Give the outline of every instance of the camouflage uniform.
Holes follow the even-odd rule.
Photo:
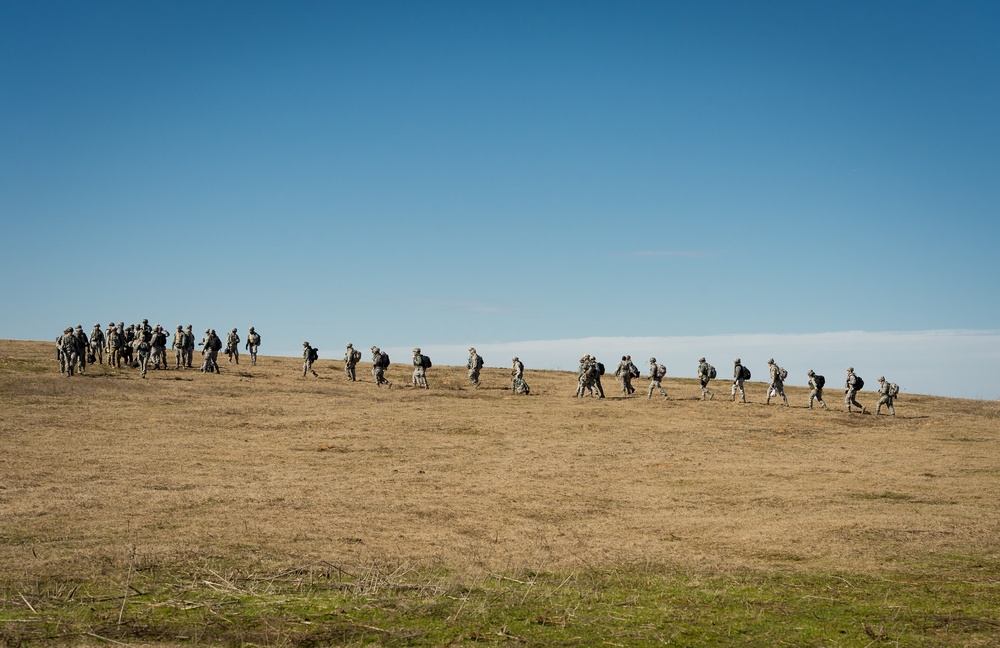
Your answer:
[[[134,349],[136,330],[134,325],[130,325],[125,328],[123,323],[119,323],[119,326],[122,330],[123,336],[123,343],[121,349],[122,358],[127,366],[131,366],[134,359]]]
[[[77,356],[79,353],[78,340],[75,336],[72,327],[68,327],[58,339],[58,345],[60,364],[60,371],[68,377],[73,376],[78,359]]]
[[[347,343],[344,359],[345,367],[345,373],[348,380],[352,381],[356,381],[356,367],[361,358],[361,352],[353,348],[352,343]]]
[[[94,328],[90,336],[90,348],[95,358],[100,364],[104,364],[104,350],[106,339],[99,323],[95,323]]]
[[[142,378],[146,377],[152,345],[151,346],[152,335],[152,331],[143,328],[138,334],[135,340],[135,345],[136,353]]]
[[[257,354],[261,341],[259,334],[255,332],[254,326],[250,326],[248,332],[248,336],[245,345],[246,350],[249,352],[251,360],[251,365],[255,367],[257,360]]]
[[[106,338],[108,349],[108,362],[109,366],[113,366],[117,369],[121,369],[121,354],[124,343],[124,332],[120,329],[116,327],[112,327],[107,333]]]
[[[227,335],[226,348],[226,353],[229,359],[231,364],[235,358],[235,363],[239,365],[239,344],[241,341],[236,328],[233,328],[231,332]]]
[[[303,343],[303,370],[302,374],[305,378],[310,371],[316,378],[318,375],[312,368],[313,361],[312,356],[313,349],[307,341]]]
[[[627,396],[634,392],[631,383],[632,378],[631,363],[627,356],[623,356],[615,371],[615,375],[619,380],[621,384],[621,388],[624,396]]]
[[[412,383],[415,387],[428,388],[426,377],[426,370],[424,366],[424,358],[419,348],[413,348],[413,363],[414,369],[412,377]]]
[[[207,373],[221,373],[217,361],[218,355],[222,345],[221,340],[213,329],[208,329],[202,343],[203,348],[202,353],[204,357],[203,365],[201,371]]]
[[[782,370],[775,362],[772,357],[768,362],[770,378],[770,383],[768,388],[766,404],[769,404],[772,395],[777,396],[781,396],[785,405],[789,405],[788,400],[784,392],[783,387]]]
[[[862,414],[866,413],[866,408],[856,400],[857,389],[856,388],[856,378],[853,367],[849,367],[847,370],[847,377],[845,385],[845,402],[848,412],[852,411],[852,406],[860,409]]]
[[[483,358],[479,356],[475,348],[470,348],[469,351],[471,355],[470,356],[467,363],[468,372],[468,376],[473,385],[478,388],[479,386],[479,379],[481,370],[484,364]]]
[[[697,372],[701,388],[701,400],[706,400],[706,396],[709,400],[714,399],[714,393],[708,389],[708,385],[711,379],[710,368],[705,357],[699,358],[699,363]]]
[[[185,329],[185,335],[186,337],[183,357],[185,366],[188,368],[192,368],[193,362],[193,352],[196,345],[193,330],[193,326],[189,324]]]
[[[578,376],[578,387],[576,396],[583,397],[588,391],[592,397],[597,396],[596,389],[596,382],[595,377],[597,373],[596,363],[590,354],[585,354],[581,359]]]
[[[392,383],[385,378],[385,372],[384,359],[386,355],[376,346],[371,346],[372,358],[372,375],[378,388],[383,384],[387,384],[389,389],[391,389]]]
[[[89,340],[83,330],[82,325],[77,325],[73,334],[77,341],[77,363],[80,373],[84,373],[87,365],[87,358],[89,347]]]
[[[818,401],[820,405],[823,409],[828,409],[822,397],[823,392],[823,388],[818,384],[815,372],[811,369],[807,374],[809,378],[808,383],[811,389],[809,399],[809,409],[813,409],[813,404],[814,400]]]
[[[744,403],[748,402],[746,400],[744,384],[743,369],[740,358],[736,358],[734,361],[734,379],[732,389],[732,401],[734,401],[735,403],[737,390],[740,392],[742,401]]]
[[[152,359],[154,369],[159,369],[162,363],[162,368],[166,369],[168,364],[166,351],[167,335],[164,329],[158,323],[153,330],[151,339]]]
[[[661,381],[665,376],[665,369],[661,370],[660,365],[657,364],[655,357],[651,357],[649,360],[650,368],[650,382],[647,395],[647,399],[651,398],[654,388],[658,390],[663,395],[664,399],[669,399],[669,397],[661,385]]]
[[[894,397],[890,394],[891,388],[891,384],[887,382],[884,376],[880,376],[878,380],[880,385],[879,390],[880,397],[877,403],[875,416],[877,416],[880,412],[881,407],[885,405],[888,409],[891,415],[895,416],[894,406],[893,405]]]
[[[171,348],[175,350],[175,358],[176,368],[180,368],[184,365],[185,359],[185,350],[187,341],[187,337],[183,329],[182,325],[178,325],[172,341]]]
[[[512,379],[512,392],[515,394],[530,394],[530,389],[526,382],[523,380],[524,370],[524,366],[517,356],[512,358],[512,367],[511,371]]]

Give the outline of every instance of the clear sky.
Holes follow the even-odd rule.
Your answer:
[[[42,2],[0,1],[0,337],[49,340],[68,325],[125,320],[260,330],[266,353],[297,356],[305,339],[339,357],[344,345],[453,349],[436,363],[464,362],[463,345],[572,340],[584,338],[708,338],[733,342],[718,351],[740,355],[741,336],[776,336],[772,356],[782,359],[782,336],[822,335],[831,376],[867,360],[840,333],[927,333],[870,368],[912,385],[935,384],[913,359],[945,349],[925,346],[961,330],[962,341],[981,340],[974,377],[957,357],[954,374],[965,384],[923,390],[995,399],[1000,393],[997,363],[1000,173],[1000,4],[993,2],[591,2],[411,2]],[[533,362],[527,366],[572,368],[585,348]],[[797,371],[813,366],[809,350],[788,347]]]

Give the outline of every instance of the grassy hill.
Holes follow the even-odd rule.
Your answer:
[[[389,367],[392,390],[376,389],[364,363],[357,383],[346,382],[340,362],[319,360],[320,379],[301,377],[301,359],[261,356],[257,367],[221,362],[221,376],[186,370],[139,372],[95,366],[70,379],[59,374],[52,343],[0,340],[0,647],[57,643],[80,645],[652,645],[1000,645],[1000,404],[908,394],[896,402],[897,417],[847,414],[835,383],[825,393],[831,411],[808,410],[806,389],[788,388],[791,407],[764,404],[764,384],[750,383],[747,405],[730,403],[727,380],[714,382],[715,400],[701,403],[696,380],[666,379],[670,400],[646,399],[644,378],[635,397],[622,398],[612,375],[604,378],[605,400],[573,398],[575,374],[526,371],[533,395],[514,397],[505,370],[484,369],[481,389],[472,389],[461,367],[433,367],[428,373],[431,390],[413,390],[405,364]],[[875,392],[864,391],[860,401],[874,410]]]

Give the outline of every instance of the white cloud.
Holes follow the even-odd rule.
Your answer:
[[[465,365],[469,346],[475,346],[489,366],[508,366],[511,356],[518,355],[529,369],[575,370],[580,355],[591,353],[610,366],[615,365],[622,355],[629,354],[645,373],[650,355],[667,365],[668,376],[695,377],[698,357],[705,356],[718,370],[723,381],[730,373],[734,357],[739,357],[753,371],[755,379],[766,376],[766,362],[771,356],[790,373],[789,384],[806,385],[806,372],[811,369],[826,376],[831,386],[839,386],[848,366],[853,366],[872,388],[880,374],[899,384],[904,391],[967,398],[996,399],[1000,394],[1000,331],[952,330],[874,332],[856,331],[782,335],[778,334],[740,334],[707,336],[607,337],[425,346],[423,350],[440,365]],[[388,348],[393,358],[409,358],[411,348]]]

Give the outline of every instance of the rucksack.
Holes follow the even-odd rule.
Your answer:
[[[708,365],[707,371],[707,375],[709,379],[716,379],[717,376],[717,372],[713,365]]]
[[[656,374],[657,372],[656,378],[657,380],[661,379],[665,377],[667,372],[665,365],[661,364],[656,364]]]
[[[822,389],[825,385],[825,377],[822,375],[814,375],[814,383],[817,389]]]
[[[212,350],[219,351],[222,347],[222,341],[218,336],[214,336],[212,340]]]
[[[783,382],[787,379],[788,375],[788,371],[787,370],[783,368],[779,368],[779,372],[778,374],[781,381]]]
[[[899,393],[899,386],[894,383],[890,383],[888,393],[890,397],[894,398],[898,397]]]
[[[424,369],[428,369],[432,367],[432,363],[430,358],[426,355],[422,355],[421,358],[422,358],[421,365]]]
[[[355,349],[352,354],[352,359],[355,363],[360,361],[362,358],[362,354],[359,350]]]
[[[749,380],[751,377],[751,371],[746,366],[742,366],[742,379],[745,380]]]
[[[859,376],[855,375],[854,390],[857,391],[861,391],[864,386],[864,380]]]
[[[477,355],[476,358],[475,364],[475,368],[480,369],[484,366],[484,360],[481,356]]]
[[[640,377],[640,370],[634,364],[630,364],[628,369],[631,377],[636,378]]]
[[[389,357],[386,352],[381,352],[377,360],[377,366],[385,369],[389,367],[390,363]]]
[[[255,333],[251,333],[249,337],[250,338],[249,340],[252,345],[260,345],[260,338],[259,334]]]
[[[309,361],[312,362],[318,360],[318,348],[310,347],[309,352]]]
[[[598,362],[596,365],[597,369],[599,375],[604,375],[605,373],[605,365],[602,363]]]

